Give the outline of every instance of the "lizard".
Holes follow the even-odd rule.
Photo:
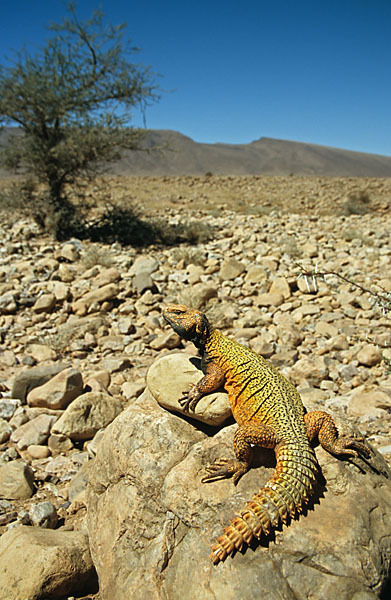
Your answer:
[[[183,305],[169,304],[162,309],[163,318],[181,338],[193,342],[201,355],[201,364],[204,375],[179,401],[185,412],[193,411],[202,397],[224,386],[227,392],[233,416],[238,425],[234,438],[235,459],[221,458],[207,467],[201,482],[205,483],[231,476],[235,484],[250,467],[254,446],[273,449],[276,457],[276,467],[273,475],[266,484],[230,521],[212,547],[210,558],[215,565],[222,561],[237,550],[241,550],[255,538],[259,539],[263,533],[267,535],[281,523],[288,524],[288,520],[301,513],[311,496],[319,466],[311,444],[317,438],[322,447],[335,456],[355,457],[359,456],[368,457],[370,453],[362,440],[349,436],[339,436],[334,420],[327,412],[316,410],[307,413],[297,390],[270,362],[247,347],[225,336],[210,324],[205,314],[195,309]]]

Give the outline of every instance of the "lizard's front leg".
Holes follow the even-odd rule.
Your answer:
[[[199,400],[204,396],[217,390],[222,387],[225,381],[225,376],[224,372],[217,363],[211,361],[206,364],[204,377],[187,392],[184,392],[183,396],[179,399],[179,403],[185,411],[194,410]]]

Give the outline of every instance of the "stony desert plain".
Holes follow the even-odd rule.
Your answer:
[[[189,303],[207,313],[211,321],[225,333],[263,355],[299,388],[304,402],[331,412],[358,431],[390,465],[391,455],[391,178],[271,176],[206,176],[106,177],[90,189],[88,199],[96,216],[107,199],[124,207],[131,206],[145,219],[160,217],[160,222],[190,224],[195,232],[192,244],[154,245],[140,248],[72,239],[60,243],[41,231],[25,211],[16,212],[0,206],[0,343],[0,532],[10,545],[17,530],[45,528],[74,536],[87,531],[88,477],[102,437],[114,418],[140,401],[149,367],[160,357],[179,352],[196,354],[191,344],[182,342],[163,322],[160,309],[167,302]],[[51,591],[53,598],[115,598],[107,591],[100,597],[91,565],[75,578],[86,579],[84,591],[64,575],[64,581]],[[15,598],[45,598],[44,584],[28,571],[29,582],[16,587]],[[14,581],[18,550],[2,550],[0,581]],[[27,539],[19,550],[34,558],[33,572],[39,573],[41,541]],[[102,558],[95,538],[94,562],[102,579]],[[0,600],[11,600],[9,589],[1,584]],[[0,192],[8,189],[10,179],[0,179]],[[309,276],[312,271],[342,275]],[[177,598],[174,588],[167,592],[169,598]]]

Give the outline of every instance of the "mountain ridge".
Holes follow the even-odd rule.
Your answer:
[[[197,142],[188,136],[176,131],[156,129],[146,131],[143,143],[144,151],[125,151],[119,160],[107,166],[107,173],[116,175],[157,176],[203,175],[210,173],[217,175],[286,175],[387,177],[391,177],[391,157],[336,148],[309,143],[265,137],[261,137],[245,144],[209,143]],[[11,135],[15,135],[17,129],[5,128],[0,134],[0,145],[6,143]],[[0,169],[0,175],[10,175],[5,171]]]

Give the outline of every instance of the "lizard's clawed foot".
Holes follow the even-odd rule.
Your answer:
[[[235,484],[239,481],[240,477],[248,470],[248,466],[246,463],[237,461],[233,459],[221,458],[206,468],[206,475],[202,476],[201,482],[204,483],[213,481],[224,478],[232,477]]]
[[[345,455],[349,456],[356,457],[362,456],[368,459],[371,455],[369,448],[362,442],[362,438],[355,438],[348,436],[341,436],[337,441],[334,449],[333,454],[338,455]]]
[[[178,402],[185,412],[194,411],[197,404],[200,398],[196,392],[193,387],[189,391],[183,392],[182,397],[178,401]]]

